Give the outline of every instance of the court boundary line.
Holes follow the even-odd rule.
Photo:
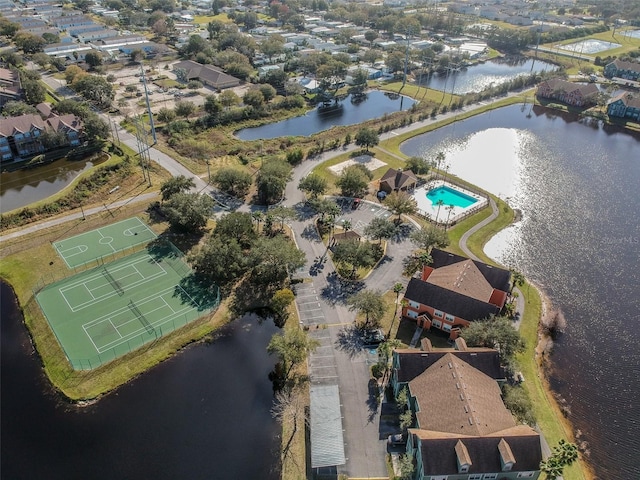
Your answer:
[[[117,222],[69,237],[52,243],[52,245],[69,269],[77,268],[100,259],[105,256],[96,257],[83,263],[80,263],[72,267],[63,252],[59,247],[62,242],[81,237],[85,235],[98,233],[103,239],[105,237],[102,232],[103,229],[109,229],[115,226],[126,222],[130,222],[135,219],[137,223],[137,225],[122,230],[122,235],[128,237],[133,235],[126,235],[124,232],[137,227],[144,227],[144,230],[149,232],[153,237],[149,240],[144,240],[129,246],[120,250],[115,250],[111,243],[108,244],[112,250],[112,254],[114,254],[147,242],[150,242],[157,238],[158,236],[152,229],[137,216],[135,216]],[[86,244],[79,244],[76,246],[84,245],[89,249],[90,247]]]
[[[129,310],[128,304],[82,325],[82,329],[89,338],[97,353],[100,354],[124,344],[133,339],[139,337],[143,331],[147,331],[144,326],[135,330],[126,336],[122,335],[113,323],[111,319],[116,315]],[[187,292],[178,284],[161,291],[152,296],[144,297],[141,302],[135,302],[136,306],[156,300],[161,299],[165,305],[170,308],[173,313],[153,322],[149,322],[154,329],[165,324],[190,310],[198,310],[199,306]],[[95,343],[93,337],[88,333],[87,329],[105,322],[108,321],[120,338],[99,347]],[[183,291],[191,301],[183,309],[176,311],[164,300],[164,295],[175,291],[176,287]],[[136,318],[122,324],[122,327],[133,321],[140,321]],[[152,312],[164,307],[162,306],[151,311]]]
[[[104,300],[120,294],[112,287],[112,291],[102,296],[96,298],[87,286],[88,282],[101,278],[102,274],[100,271],[97,271],[86,278],[63,286],[58,288],[59,293],[65,301],[71,312],[75,313],[96,303]],[[118,265],[118,269],[116,271],[131,267],[135,269],[142,278],[141,280],[132,283],[121,289],[125,292],[130,289],[151,281],[168,274],[167,270],[158,262],[154,258],[147,254],[135,260]],[[88,294],[92,296],[92,300],[85,301],[74,306],[70,304],[64,292],[81,286],[84,286]],[[159,267],[161,271],[150,276],[143,276],[135,265],[146,261],[150,260]],[[96,288],[102,288],[110,283],[105,283]],[[99,269],[102,270],[104,266]]]

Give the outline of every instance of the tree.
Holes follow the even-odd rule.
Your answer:
[[[110,128],[106,121],[101,118],[94,112],[88,112],[83,119],[83,130],[86,140],[92,145],[108,138],[110,134]]]
[[[542,461],[539,468],[547,475],[547,479],[551,480],[555,480],[562,475],[565,466],[568,466],[574,463],[578,457],[578,450],[576,445],[565,441],[563,438],[559,442],[558,446],[554,447],[551,456],[546,461]]]
[[[433,225],[429,225],[419,230],[414,230],[410,235],[410,240],[418,247],[430,254],[432,247],[444,248],[450,243],[446,233],[441,229]]]
[[[426,175],[429,171],[432,165],[427,160],[421,157],[413,156],[406,160],[406,168],[410,170],[417,175]]]
[[[271,35],[261,43],[260,46],[261,51],[269,58],[269,62],[271,63],[274,56],[281,55],[284,51],[284,40],[282,36],[278,35]]]
[[[50,57],[46,54],[42,52],[41,52],[34,54],[31,59],[35,63],[41,67],[41,68],[45,68],[50,62]]]
[[[8,37],[13,37],[21,28],[21,24],[12,22],[4,17],[0,17],[0,35]]]
[[[201,81],[193,79],[195,80],[190,80],[187,85],[188,88],[192,90],[197,90],[203,87],[203,85]]]
[[[81,76],[88,75],[81,68],[76,65],[69,65],[65,70],[64,74],[66,83],[70,84],[77,78]]]
[[[405,192],[394,191],[385,198],[385,204],[392,212],[398,216],[395,222],[400,223],[401,219],[401,215],[415,213],[417,209],[417,204],[414,198]]]
[[[511,283],[510,292],[511,294],[516,286],[520,287],[524,285],[526,280],[525,276],[520,272],[513,269],[510,270],[511,276]]]
[[[518,331],[514,329],[509,318],[493,316],[488,319],[479,321],[472,322],[462,330],[461,335],[465,340],[469,346],[473,346],[494,348],[499,350],[502,356],[507,362],[511,362],[515,354],[523,351],[525,346]]]
[[[255,278],[264,284],[269,285],[280,284],[292,273],[305,264],[306,258],[303,252],[298,249],[293,242],[286,237],[281,235],[277,235],[273,237],[261,237],[257,240],[250,253],[249,258],[250,263],[253,267],[253,271]]]
[[[252,178],[250,174],[231,167],[218,170],[212,177],[213,183],[221,190],[233,196],[241,197],[247,194],[248,190],[252,183]]]
[[[503,385],[503,400],[506,407],[516,418],[520,422],[527,424],[531,426],[535,426],[536,422],[534,411],[534,407],[529,396],[528,396],[527,391],[520,386]]]
[[[73,88],[86,99],[95,103],[101,108],[107,108],[110,106],[115,94],[112,86],[105,78],[94,75],[76,75],[73,80],[72,85]]]
[[[379,217],[374,217],[369,224],[364,228],[364,234],[368,237],[377,240],[381,243],[382,239],[389,239],[393,237],[396,232],[396,228],[393,223],[385,218]]]
[[[287,288],[283,288],[275,292],[270,303],[270,307],[278,321],[276,323],[280,326],[284,326],[289,315],[288,308],[295,299],[295,296],[291,289]]]
[[[376,257],[371,244],[357,241],[345,241],[337,244],[333,249],[333,258],[335,262],[350,265],[352,269],[350,274],[351,278],[355,277],[357,269],[371,267],[375,265]]]
[[[309,337],[304,331],[298,328],[288,328],[282,333],[275,334],[271,339],[267,347],[268,352],[277,356],[283,367],[283,376],[285,382],[289,380],[292,370],[298,365],[306,360],[309,353],[314,351],[319,345],[318,341]]]
[[[174,110],[177,116],[187,118],[195,112],[196,108],[195,103],[188,101],[180,101],[176,103]]]
[[[333,223],[334,218],[340,215],[341,211],[340,207],[335,200],[327,198],[323,198],[321,199],[317,198],[310,201],[310,205],[316,213],[320,215],[320,222],[324,223],[327,218],[329,219],[329,223]]]
[[[40,36],[36,35],[26,32],[20,32],[15,35],[13,39],[17,47],[21,49],[26,54],[33,54],[42,51],[47,42]]]
[[[264,163],[258,174],[257,179],[258,198],[264,204],[272,204],[281,200],[283,195],[284,189],[291,176],[291,169],[290,165],[280,159],[275,158],[269,160]]]
[[[7,101],[2,108],[2,115],[6,117],[20,116],[26,114],[38,114],[38,110],[33,106],[25,103],[21,101]]]
[[[235,239],[243,249],[248,249],[253,244],[257,237],[257,235],[253,227],[252,218],[250,213],[238,212],[233,212],[225,215],[218,219],[213,234],[223,239]]]
[[[161,195],[163,201],[169,200],[173,196],[179,193],[183,193],[195,188],[195,184],[193,178],[188,178],[183,175],[176,176],[178,177],[173,177],[166,181],[160,186]]]
[[[36,105],[40,103],[45,101],[46,97],[46,91],[43,85],[37,80],[27,79],[22,79],[22,86],[24,93],[26,102],[31,105]]]
[[[284,231],[284,225],[287,220],[292,220],[298,218],[297,212],[293,208],[281,206],[277,206],[269,211],[270,215],[272,215],[274,219],[280,221],[281,226],[281,230]]]
[[[351,296],[346,300],[350,311],[356,311],[361,314],[365,315],[364,328],[377,328],[386,311],[386,306],[382,296],[382,292],[375,290],[363,290]]]
[[[414,474],[415,468],[412,455],[408,454],[404,454],[399,456],[399,460],[400,478],[402,480],[408,480],[413,478]]]
[[[176,193],[163,205],[162,210],[172,227],[188,232],[199,232],[206,225],[214,207],[214,201],[208,194],[186,193]]]
[[[189,81],[187,77],[188,75],[187,69],[178,67],[173,69],[173,71],[178,81],[185,82]]]
[[[230,107],[238,105],[240,102],[240,98],[236,93],[231,90],[227,89],[220,93],[218,97],[219,101],[225,109],[229,109]],[[208,110],[207,113],[211,113]]]
[[[378,37],[378,32],[371,30],[369,30],[364,33],[364,35],[365,39],[369,42],[370,46],[371,47],[374,40],[376,40]]]
[[[404,269],[403,273],[408,276],[411,276],[417,272],[421,270],[426,266],[431,264],[433,260],[430,254],[425,251],[418,251],[409,256],[404,259]]]
[[[102,56],[100,52],[94,51],[96,52],[90,51],[85,56],[85,61],[92,69],[101,65],[102,65],[103,61],[102,60]]]
[[[300,149],[295,149],[287,152],[286,157],[287,162],[291,165],[293,166],[298,165],[301,163],[304,158],[304,154],[302,150]]]
[[[276,91],[274,87],[268,84],[261,84],[258,88],[260,92],[263,95],[264,101],[268,103],[270,101],[275,97],[276,93]]]
[[[155,116],[155,117],[159,122],[168,123],[172,122],[176,118],[176,114],[174,110],[162,106]]]
[[[238,280],[248,269],[246,254],[235,238],[224,238],[216,235],[212,235],[196,254],[192,259],[193,269],[197,275],[212,283],[224,288]]]
[[[315,173],[311,173],[299,181],[298,189],[310,195],[312,200],[317,199],[319,195],[323,195],[326,191],[328,187],[328,183],[326,179]]]
[[[372,129],[366,127],[362,128],[356,133],[355,140],[356,145],[364,147],[368,153],[369,147],[376,146],[379,142],[379,137],[377,133]]]
[[[258,89],[252,89],[247,91],[243,97],[244,104],[252,106],[255,108],[260,108],[264,103],[265,99],[263,93]]]
[[[360,165],[351,165],[343,170],[339,178],[336,182],[336,184],[341,190],[341,195],[349,197],[363,197],[368,189],[368,183],[370,179],[363,170]]]

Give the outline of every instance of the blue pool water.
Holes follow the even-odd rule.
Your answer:
[[[456,190],[447,186],[440,186],[427,192],[427,198],[431,201],[434,206],[437,205],[438,201],[442,200],[444,206],[452,205],[458,207],[465,208],[477,202],[477,199]]]

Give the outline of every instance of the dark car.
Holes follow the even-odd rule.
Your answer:
[[[376,329],[372,330],[364,330],[362,336],[363,341],[364,345],[377,345],[383,342],[385,338],[384,334],[381,329]]]
[[[389,436],[387,440],[387,444],[392,447],[398,446],[402,446],[406,444],[406,440],[403,434],[395,434],[393,435],[389,435]]]

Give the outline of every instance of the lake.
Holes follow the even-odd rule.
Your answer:
[[[479,92],[490,87],[499,85],[512,80],[517,77],[557,69],[555,65],[539,60],[522,57],[509,57],[505,58],[499,58],[476,64],[466,68],[446,74],[434,74],[429,77],[425,75],[422,79],[421,84],[430,88],[460,95],[472,92]]]
[[[398,111],[406,110],[416,102],[411,98],[377,91],[369,91],[364,99],[353,101],[350,95],[344,100],[340,102],[338,108],[316,108],[304,115],[257,127],[243,129],[236,132],[236,136],[245,141],[261,139],[268,139],[289,136],[309,136],[336,126],[354,125]]]
[[[515,105],[483,114],[407,141],[400,147],[405,155],[422,155],[433,159],[439,150],[445,153],[450,172],[505,198],[524,215],[522,221],[500,233],[489,242],[484,251],[506,265],[522,271],[545,291],[567,318],[567,331],[558,340],[553,352],[550,380],[554,391],[566,404],[568,415],[590,454],[589,459],[601,479],[638,479],[638,451],[640,447],[640,414],[637,395],[640,390],[640,353],[637,346],[640,341],[640,204],[637,193],[640,182],[640,138],[592,120],[527,105]]]
[[[130,479],[227,479],[232,480],[258,478],[268,480],[279,480],[280,427],[270,414],[272,403],[272,386],[267,376],[276,361],[266,353],[266,346],[273,333],[278,331],[271,321],[260,322],[252,317],[240,319],[225,327],[213,342],[193,345],[89,407],[76,407],[60,399],[44,376],[39,358],[34,352],[10,287],[0,281],[1,307],[1,427],[0,466],[3,478],[15,480]]]
[[[44,199],[58,192],[70,184],[81,173],[107,160],[107,155],[93,161],[71,161],[62,159],[37,167],[12,171],[3,171],[0,175],[0,213],[4,213],[14,209],[20,208]]]

